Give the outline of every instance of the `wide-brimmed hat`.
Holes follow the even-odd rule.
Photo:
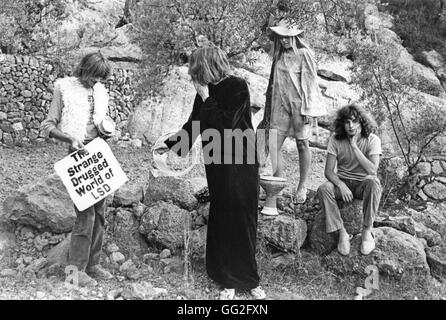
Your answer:
[[[276,26],[268,28],[276,34],[280,36],[286,36],[290,37],[293,36],[297,36],[304,32],[304,30],[298,29],[296,25],[289,20],[281,19]]]

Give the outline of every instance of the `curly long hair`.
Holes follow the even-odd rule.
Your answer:
[[[334,122],[334,135],[337,140],[342,140],[347,138],[347,134],[345,130],[345,121],[349,119],[359,119],[361,127],[361,137],[368,138],[370,134],[376,131],[377,125],[373,117],[362,107],[356,104],[350,104],[338,110],[336,118]]]

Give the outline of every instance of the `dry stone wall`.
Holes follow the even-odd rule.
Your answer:
[[[39,130],[41,123],[45,118],[52,100],[53,86],[55,80],[62,75],[57,71],[56,65],[52,61],[41,58],[9,55],[3,55],[0,64],[0,144],[13,145],[36,142],[42,142],[44,138],[43,133]],[[114,68],[112,76],[106,84],[110,97],[109,114],[117,123],[119,128],[125,128],[130,115],[133,111],[135,93],[132,81],[135,70]]]

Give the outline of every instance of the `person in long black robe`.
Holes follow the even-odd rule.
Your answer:
[[[215,139],[220,139],[221,147],[220,156],[221,164],[216,161],[209,163],[209,155],[204,153],[206,174],[210,196],[210,208],[208,224],[206,255],[206,265],[208,276],[225,288],[234,288],[251,290],[257,288],[260,280],[255,257],[258,213],[257,214],[259,189],[258,163],[255,144],[255,133],[251,122],[250,101],[250,96],[247,84],[243,79],[233,76],[227,76],[216,84],[208,83],[209,97],[203,101],[201,96],[197,93],[189,120],[181,128],[188,133],[187,152],[191,147],[198,134],[202,134],[206,129],[215,129],[221,134]],[[230,148],[224,137],[238,128],[248,136],[243,141],[243,155],[236,154],[237,145],[235,140]],[[177,142],[181,142],[181,134],[177,133],[164,142],[168,148],[172,148]],[[203,149],[209,144],[217,141],[206,141],[202,138]],[[193,126],[199,125],[201,130],[192,130]],[[185,148],[180,148],[177,153],[180,154]],[[215,154],[210,153],[210,157],[215,158]]]

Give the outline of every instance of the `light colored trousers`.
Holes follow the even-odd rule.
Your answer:
[[[373,222],[378,210],[380,200],[382,192],[382,188],[379,179],[375,176],[368,176],[362,181],[341,179],[348,187],[352,192],[354,198],[363,200],[363,226],[367,228],[373,226]],[[326,217],[326,232],[329,233],[339,230],[343,227],[343,222],[337,202],[337,200],[342,200],[340,189],[331,182],[327,181],[319,187],[317,192],[320,203]]]

